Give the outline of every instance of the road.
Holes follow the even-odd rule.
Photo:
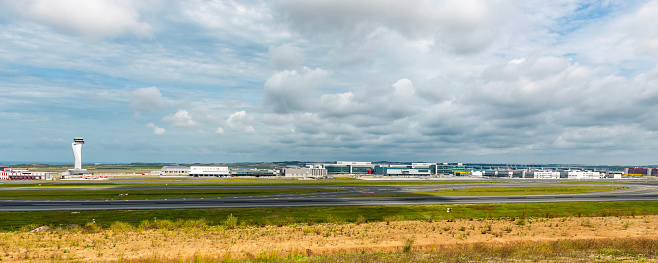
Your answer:
[[[345,191],[292,194],[249,196],[217,197],[170,199],[126,200],[72,200],[64,201],[42,200],[0,200],[0,211],[50,211],[67,210],[71,211],[88,210],[128,210],[151,209],[231,208],[268,207],[323,206],[399,205],[442,204],[518,203],[545,202],[582,202],[605,201],[658,201],[658,185],[651,183],[621,184],[609,184],[613,186],[628,186],[628,189],[604,192],[576,194],[546,195],[481,196],[461,196],[439,197],[433,196],[411,197],[374,197],[368,195],[378,195],[396,193],[443,190],[480,187],[565,186],[560,184],[553,185],[534,183],[514,183],[486,184],[421,185],[369,186],[348,186],[332,187],[338,189],[350,189]],[[203,188],[222,189],[255,188],[322,188],[333,188],[325,186],[311,186],[301,185],[299,186],[204,186]],[[111,189],[159,189],[150,187],[111,187]],[[79,189],[108,189],[101,187],[93,188],[81,187],[71,187],[72,191]],[[2,188],[1,190],[19,190],[27,188]],[[186,188],[185,186],[176,186],[177,189]],[[47,189],[42,186],[34,189]],[[67,189],[58,186],[57,189]],[[196,186],[191,188],[202,188]]]

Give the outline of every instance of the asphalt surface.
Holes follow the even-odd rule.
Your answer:
[[[602,192],[574,194],[546,195],[472,196],[458,196],[386,197],[374,197],[370,195],[446,190],[468,188],[492,187],[575,186],[586,186],[581,184],[577,185],[550,184],[521,181],[506,183],[484,184],[419,185],[353,186],[325,186],[321,185],[275,186],[187,186],[181,185],[169,187],[45,187],[26,187],[0,188],[0,191],[31,190],[40,189],[78,190],[111,189],[141,190],[152,189],[242,189],[323,188],[334,188],[342,191],[295,194],[222,197],[189,198],[175,199],[121,200],[67,200],[63,201],[45,200],[0,200],[0,211],[49,211],[68,210],[72,211],[87,210],[128,210],[151,209],[233,208],[266,207],[323,206],[403,205],[434,204],[471,204],[494,203],[568,202],[619,201],[658,201],[658,184],[652,183],[617,184],[611,182],[610,186],[629,187],[628,189]],[[592,184],[592,186],[605,186],[601,184]]]

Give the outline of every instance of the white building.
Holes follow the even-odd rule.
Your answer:
[[[527,173],[525,178],[544,179],[559,179],[560,177],[560,172],[556,171],[530,171]]]
[[[189,176],[196,176],[194,177],[203,176],[214,176],[218,177],[225,176],[229,176],[230,172],[229,167],[223,166],[191,166],[189,172]]]
[[[164,175],[183,174],[189,174],[190,170],[190,167],[184,166],[163,166],[160,171],[160,175]]]
[[[436,163],[413,163],[410,165],[378,165],[374,167],[374,174],[378,175],[387,176],[427,176],[436,175],[437,167]]]
[[[470,176],[477,177],[481,177],[485,174],[484,173],[483,171],[477,171],[473,170],[471,171],[470,172]]]
[[[311,177],[315,178],[326,177],[327,175],[327,169],[321,168],[284,168],[280,170],[284,177]]]
[[[14,170],[11,168],[3,168],[0,172],[0,180],[53,180],[52,174],[48,172],[33,172],[29,171],[29,168],[24,170]]]
[[[611,179],[622,179],[622,173],[620,172],[610,172],[606,174],[605,177]]]

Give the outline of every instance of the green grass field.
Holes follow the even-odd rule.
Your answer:
[[[355,222],[359,220],[371,221],[406,220],[447,220],[450,216],[445,212],[448,207],[453,209],[450,217],[476,220],[487,219],[588,216],[633,216],[658,214],[658,202],[583,202],[561,203],[522,203],[500,204],[446,205],[375,206],[321,207],[240,208],[232,209],[186,209],[152,210],[75,211],[19,212],[0,212],[0,231],[14,231],[39,225],[64,226],[72,224],[83,225],[95,220],[99,226],[106,227],[117,221],[125,222],[137,226],[142,220],[164,219],[173,221],[186,220],[203,220],[212,225],[224,224],[230,214],[236,217],[240,226],[280,225],[300,223],[336,223]]]
[[[145,182],[135,183],[128,181],[111,182],[105,181],[86,181],[82,182],[60,181],[48,182],[26,183],[0,183],[0,187],[155,187],[179,185],[182,186],[271,186],[301,186],[306,185],[329,186],[375,185],[442,185],[483,183],[486,184],[499,182],[477,181],[451,181],[447,182],[443,181],[427,181],[417,182],[399,181],[383,182],[363,181],[359,180],[344,182],[339,181],[311,180],[307,181],[275,180],[269,180],[263,181],[258,179],[253,182],[242,182],[245,180],[235,181],[230,179],[226,181],[195,182],[193,181],[169,181],[155,180],[152,182]]]
[[[374,195],[370,195],[368,196],[385,197],[409,197],[432,196],[478,196],[501,195],[542,195],[565,194],[587,193],[627,189],[628,187],[596,186],[567,186],[561,187],[555,186],[557,187],[497,187],[475,188],[459,189],[425,192],[398,193],[394,194]]]
[[[339,191],[343,189],[311,188],[292,188],[288,189],[151,189],[129,190],[22,190],[0,191],[0,199],[7,200],[124,200],[147,199],[186,198],[209,197],[243,196],[258,195],[291,194],[320,192]]]

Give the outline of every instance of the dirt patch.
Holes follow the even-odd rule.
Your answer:
[[[216,259],[235,258],[265,258],[295,256],[309,256],[369,252],[402,252],[406,250],[420,250],[429,251],[451,246],[463,245],[500,244],[517,242],[548,241],[571,239],[602,239],[636,237],[658,239],[658,216],[643,216],[639,217],[585,217],[500,220],[462,220],[431,222],[409,221],[397,221],[355,224],[332,224],[277,226],[228,229],[221,227],[194,228],[175,230],[137,230],[121,231],[103,230],[87,234],[82,230],[55,229],[36,233],[0,233],[0,258],[2,262],[49,261],[65,262],[76,261],[109,262],[149,258],[158,261],[183,260],[194,258]]]

